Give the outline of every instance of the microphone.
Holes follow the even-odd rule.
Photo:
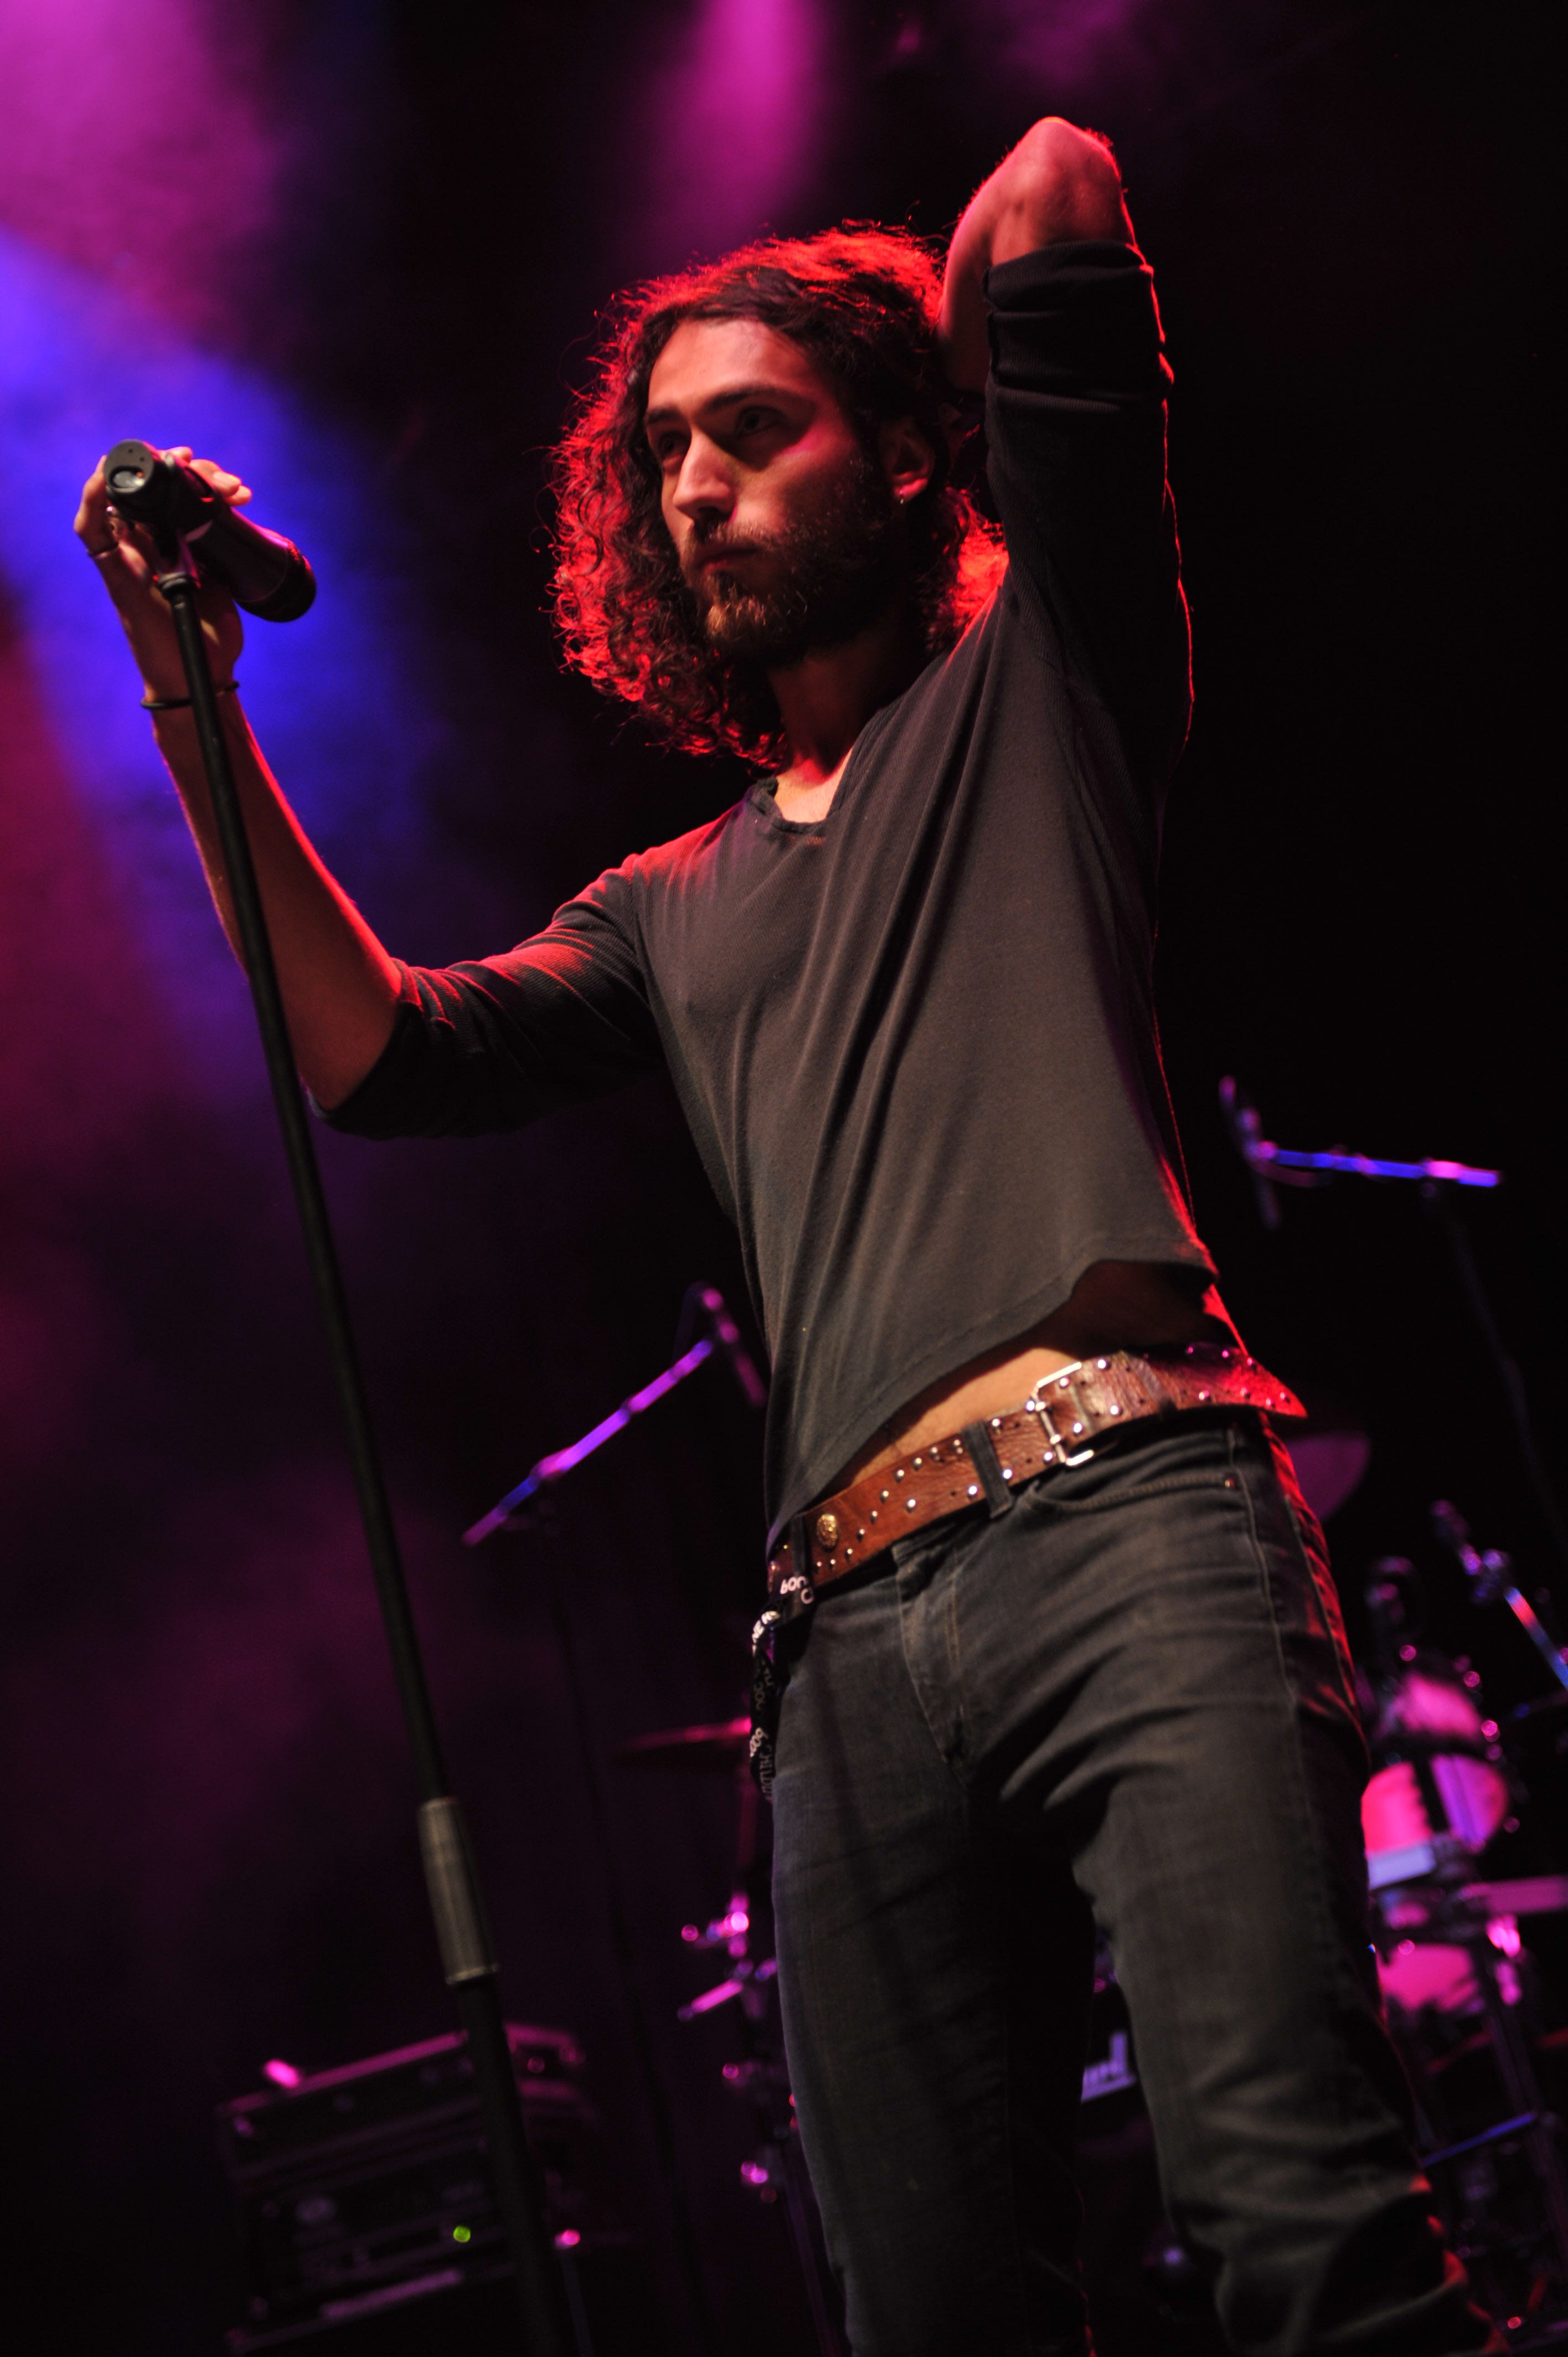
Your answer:
[[[235,510],[190,467],[136,439],[118,442],[104,460],[105,483],[113,508],[124,520],[149,527],[156,535],[181,537],[248,613],[279,623],[302,617],[315,599],[317,582],[309,563],[291,541],[253,522]]]
[[[725,1358],[750,1407],[758,1411],[766,1405],[767,1389],[744,1344],[722,1295],[713,1286],[700,1282],[690,1287],[687,1297],[687,1315],[693,1307],[700,1309],[709,1324],[715,1351]]]
[[[1281,1209],[1271,1169],[1272,1150],[1262,1139],[1261,1117],[1232,1076],[1221,1078],[1219,1092],[1222,1114],[1231,1141],[1251,1172],[1259,1217],[1265,1230],[1277,1231],[1281,1225]]]

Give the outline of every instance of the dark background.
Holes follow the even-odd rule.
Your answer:
[[[1203,1231],[1250,1345],[1289,1381],[1327,1391],[1373,1442],[1370,1472],[1331,1533],[1353,1628],[1367,1566],[1380,1553],[1421,1560],[1435,1641],[1475,1655],[1499,1715],[1548,1682],[1512,1623],[1471,1606],[1425,1510],[1452,1496],[1534,1589],[1557,1572],[1465,1298],[1429,1217],[1408,1189],[1289,1194],[1279,1233],[1263,1231],[1218,1110],[1221,1074],[1240,1074],[1272,1136],[1501,1167],[1506,1189],[1458,1205],[1552,1461],[1562,1427],[1555,937],[1557,362],[1544,7],[166,5],[131,110],[101,69],[108,12],[81,9],[82,46],[38,69],[22,109],[39,139],[57,118],[88,162],[17,166],[4,220],[29,249],[85,274],[104,269],[110,205],[118,296],[190,345],[285,387],[346,448],[379,514],[410,667],[429,719],[397,828],[365,828],[327,790],[308,807],[337,870],[399,953],[422,962],[505,946],[626,853],[696,823],[733,798],[739,778],[653,751],[577,681],[562,676],[542,612],[542,457],[580,380],[596,312],[626,278],[767,225],[803,231],[838,217],[950,227],[972,188],[1036,113],[1061,111],[1112,135],[1156,273],[1175,371],[1172,464],[1196,630],[1197,720],[1168,823],[1161,964],[1165,1048]],[[52,2323],[28,2344],[129,2357],[211,2351],[242,2298],[208,2122],[270,2056],[328,2066],[449,2026],[412,1840],[413,1796],[253,1047],[235,1015],[222,1088],[213,1088],[184,1034],[199,1012],[148,944],[124,832],[106,841],[35,657],[27,566],[12,569],[0,651],[0,1466],[5,1469],[8,2108],[14,2282],[48,2285]],[[656,2252],[668,2233],[544,1581],[566,1597],[600,1761],[623,1738],[739,1706],[761,1542],[757,1437],[746,1409],[710,1370],[627,1435],[564,1494],[554,1538],[468,1555],[455,1534],[543,1450],[564,1444],[669,1357],[682,1288],[694,1276],[741,1297],[733,1243],[660,1085],[513,1139],[371,1147],[321,1137],[435,1687],[478,1835],[515,2018],[564,2023],[587,2050],[622,2197]],[[780,2220],[741,2190],[748,2124],[720,2082],[736,2030],[725,2013],[679,2029],[673,2013],[704,1982],[680,1926],[718,1910],[728,1889],[732,1800],[723,1783],[631,1778],[606,1766],[618,1871],[725,2348],[807,2346]],[[726,91],[758,90],[776,140],[746,164],[714,126]],[[278,726],[324,656],[306,626],[269,654]],[[75,201],[91,165],[94,124],[157,130],[156,168],[120,127],[106,197]],[[1537,1792],[1518,1857],[1547,1857],[1552,1765],[1530,1754]],[[167,888],[199,915],[193,866]]]

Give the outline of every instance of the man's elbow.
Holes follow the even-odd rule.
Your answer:
[[[1098,135],[1053,115],[1036,122],[1014,150],[1006,165],[1008,182],[1006,211],[993,247],[993,260],[1004,261],[1051,243],[1104,238],[1131,241],[1132,228],[1122,197],[1120,175],[1109,145]]]

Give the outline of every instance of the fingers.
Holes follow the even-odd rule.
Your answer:
[[[101,550],[113,539],[113,520],[109,515],[102,459],[84,484],[73,527],[76,533],[91,550]]]
[[[147,593],[162,566],[158,547],[149,533],[117,513],[110,502],[102,458],[85,482],[72,527],[98,568],[111,597],[123,610],[130,613]],[[251,501],[252,492],[237,475],[210,460],[196,458],[190,446],[175,446],[166,455],[190,467],[231,506],[239,507]],[[231,600],[214,583],[203,583],[201,596],[203,614],[210,622],[233,617]]]
[[[245,504],[251,500],[252,493],[238,476],[209,460],[196,458],[188,447],[183,447],[167,454],[188,465],[231,505]]]
[[[149,534],[126,523],[110,506],[104,475],[104,463],[102,459],[85,483],[72,529],[98,565],[111,596],[119,603],[127,593],[151,580],[158,568],[157,550]]]
[[[96,554],[104,553],[113,539],[116,520],[111,511],[104,474],[104,461],[101,459],[85,483],[73,528]],[[254,494],[239,476],[210,460],[196,458],[189,446],[175,446],[166,455],[189,466],[232,507],[250,503]]]

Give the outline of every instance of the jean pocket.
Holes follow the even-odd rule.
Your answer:
[[[1106,1512],[1116,1506],[1187,1493],[1240,1493],[1241,1479],[1238,1458],[1239,1435],[1231,1424],[1208,1419],[1179,1419],[1168,1425],[1130,1431],[1103,1445],[1082,1466],[1062,1466],[1031,1485],[1027,1495],[1042,1514],[1080,1515]]]
[[[1118,1482],[1093,1495],[1083,1497],[1063,1493],[1048,1476],[1037,1485],[1039,1505],[1047,1512],[1069,1515],[1094,1514],[1163,1497],[1192,1492],[1240,1492],[1241,1484],[1233,1470],[1212,1470]]]
[[[942,1517],[928,1526],[894,1541],[887,1552],[887,1561],[898,1573],[928,1553],[956,1555],[966,1552],[990,1527],[993,1518],[972,1506]]]

